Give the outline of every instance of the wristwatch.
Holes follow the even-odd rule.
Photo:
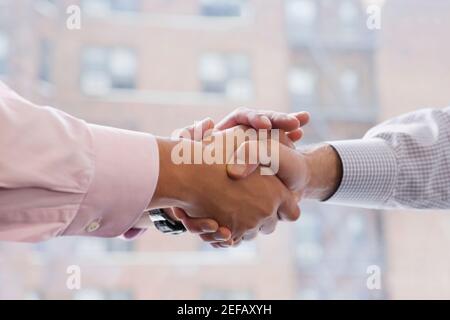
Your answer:
[[[146,212],[156,228],[158,230],[163,233],[168,234],[175,235],[180,234],[186,232],[186,229],[182,223],[178,221],[173,220],[163,209],[153,209]]]

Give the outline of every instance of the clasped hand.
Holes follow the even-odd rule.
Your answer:
[[[249,240],[255,238],[259,232],[266,234],[274,232],[278,220],[295,221],[301,216],[298,203],[302,195],[301,188],[293,188],[277,175],[262,175],[257,169],[260,163],[257,156],[255,162],[248,163],[252,144],[256,144],[260,149],[263,144],[272,154],[289,149],[293,152],[294,142],[300,140],[303,134],[301,127],[308,123],[310,117],[306,112],[292,115],[267,111],[258,112],[247,109],[238,109],[215,126],[212,120],[206,119],[181,131],[184,138],[189,137],[194,140],[166,141],[160,144],[161,171],[155,198],[168,200],[173,206],[169,211],[172,216],[182,221],[188,230],[194,233],[199,233],[201,238],[216,247],[225,247],[238,244],[243,240]],[[173,149],[181,143],[187,144],[192,151],[196,148],[207,149],[211,154],[224,153],[224,163],[173,163]],[[279,129],[279,141],[273,141],[270,136],[263,139],[257,135],[243,140],[230,151],[225,147],[215,143],[219,139],[230,137],[238,131],[243,132],[250,128],[261,130]],[[157,208],[158,202],[151,205]],[[281,163],[282,167],[287,163]]]

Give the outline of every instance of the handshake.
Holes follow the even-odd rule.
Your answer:
[[[148,209],[165,208],[166,213],[174,219],[181,221],[190,232],[199,234],[202,239],[217,248],[235,246],[244,241],[254,239],[259,233],[268,234],[274,231],[279,220],[296,221],[300,215],[299,201],[306,198],[323,200],[332,195],[337,188],[342,174],[340,159],[331,146],[325,144],[296,150],[294,143],[300,140],[303,135],[302,127],[309,123],[309,115],[305,112],[289,114],[267,111],[257,111],[239,108],[216,125],[209,118],[179,131],[172,139],[158,138],[160,165],[159,179],[154,196]]]

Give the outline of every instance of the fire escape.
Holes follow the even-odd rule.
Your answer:
[[[344,128],[348,124],[355,124],[368,129],[377,121],[377,106],[374,67],[374,58],[376,47],[375,34],[366,28],[365,11],[360,6],[359,16],[351,28],[342,28],[336,21],[337,9],[322,12],[324,5],[321,1],[312,1],[316,4],[317,11],[315,21],[307,24],[287,19],[287,36],[290,52],[292,69],[301,66],[315,71],[318,76],[320,84],[316,85],[314,97],[306,96],[305,100],[291,92],[292,107],[295,111],[304,110],[311,112],[313,120],[310,125],[315,136],[312,140],[321,141],[334,138],[330,123],[337,123]],[[300,229],[298,233],[306,232],[310,238],[298,238],[300,247],[306,242],[311,241],[312,246],[301,249],[307,252],[305,257],[312,255],[316,261],[310,264],[302,265],[301,256],[298,256],[300,277],[312,278],[317,287],[321,288],[319,295],[333,292],[339,294],[340,282],[363,275],[366,261],[382,261],[382,253],[373,247],[382,248],[379,233],[380,218],[376,216],[369,217],[358,210],[346,210],[330,207],[325,208],[312,204],[305,207],[311,214],[316,235],[311,236],[311,226],[305,225],[305,230]],[[351,100],[342,92],[340,83],[341,71],[340,67],[355,57],[361,58],[369,72],[363,75],[362,81],[367,85],[361,99]],[[357,279],[351,284],[353,292],[364,291],[364,281]],[[307,253],[314,250],[315,244],[321,254]],[[350,236],[352,229],[357,236]],[[352,135],[345,138],[357,138]],[[327,98],[323,97],[325,89]]]
[[[373,70],[374,54],[376,47],[375,33],[366,28],[364,11],[362,10],[353,28],[343,28],[337,24],[331,27],[332,31],[330,33],[330,25],[323,27],[331,22],[317,20],[312,26],[287,20],[287,37],[292,56],[302,56],[311,62],[312,66],[320,76],[321,88],[327,88],[327,93],[333,102],[332,107],[324,105],[320,93],[316,93],[312,105],[304,105],[301,100],[293,103],[295,109],[306,109],[312,113],[314,120],[312,124],[315,132],[321,135],[317,138],[329,139],[328,125],[330,120],[354,122],[371,125],[376,119],[377,113],[376,91],[375,84],[369,81],[369,97],[362,99],[362,104],[349,101],[341,91],[339,81],[340,73],[336,63],[342,56],[356,54],[363,57],[368,63],[370,72],[368,78],[374,78]]]

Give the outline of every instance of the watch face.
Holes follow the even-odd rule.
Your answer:
[[[153,210],[149,212],[150,217],[154,223],[155,226],[160,232],[168,234],[180,234],[185,232],[186,230],[184,226],[181,222],[172,220],[163,210],[159,209],[157,210]]]

